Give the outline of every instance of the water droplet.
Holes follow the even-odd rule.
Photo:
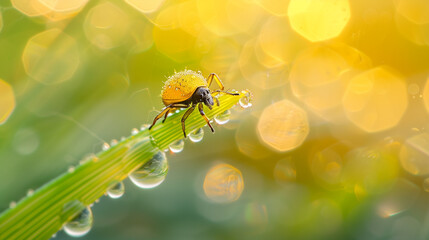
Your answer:
[[[110,147],[111,146],[107,143],[103,143],[102,150],[105,151],[109,149]]]
[[[250,102],[250,98],[246,97],[242,97],[244,98],[239,99],[239,103],[241,107],[246,108],[248,108],[252,106],[252,103]]]
[[[182,139],[178,140],[169,145],[170,150],[174,153],[178,153],[182,151],[183,151],[184,147],[184,142]]]
[[[93,217],[91,209],[87,207],[81,211],[78,215],[64,225],[64,231],[69,235],[75,237],[79,237],[84,235],[89,232],[92,226],[93,222]]]
[[[10,208],[14,208],[17,204],[15,201],[11,201],[13,202],[10,202],[9,206]]]
[[[158,144],[154,137],[151,135],[149,137],[151,143],[153,147],[158,148],[159,148]]]
[[[246,90],[244,90],[240,93],[244,95],[244,97],[240,98],[239,101],[240,106],[244,108],[248,108],[252,106],[251,100],[252,98],[252,96],[250,92]]]
[[[121,138],[121,141],[125,141],[126,139],[123,135]]]
[[[179,110],[174,111],[177,113],[178,113],[181,111]]]
[[[55,234],[57,233],[53,234],[51,238],[56,238],[57,235]]]
[[[134,135],[138,134],[139,130],[136,128],[134,128],[131,130],[131,134]]]
[[[111,140],[111,141],[110,145],[113,146],[117,145],[118,143],[119,142],[115,139]]]
[[[150,160],[138,169],[134,171],[134,172],[130,174],[130,180],[136,185],[141,188],[153,188],[161,184],[165,179],[166,175],[168,171],[168,164],[167,159],[165,153],[160,151],[153,156],[151,160]]]
[[[118,183],[114,183],[111,188],[109,188],[107,192],[108,196],[114,199],[120,198],[124,193],[125,191],[124,184],[121,182],[116,182]]]
[[[216,116],[215,119],[216,123],[220,124],[221,125],[225,124],[230,120],[230,116],[231,114],[230,110],[226,110],[226,111]]]
[[[198,128],[200,129],[195,130],[189,134],[189,137],[192,142],[198,142],[202,141],[204,134],[204,132],[202,128]]]
[[[148,129],[149,125],[150,124],[144,124],[140,127],[140,131],[142,131]]]
[[[27,196],[32,196],[34,194],[34,190],[33,189],[29,189],[27,192]]]
[[[75,168],[76,167],[70,166],[68,169],[69,174],[70,173],[74,172]]]
[[[95,203],[99,203],[99,201],[101,200],[97,199],[96,198]]]

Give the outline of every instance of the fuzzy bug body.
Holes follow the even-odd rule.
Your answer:
[[[206,80],[198,71],[198,73],[191,70],[186,70],[173,74],[165,83],[161,93],[162,100],[165,107],[155,118],[152,124],[149,128],[149,130],[154,126],[158,119],[159,119],[164,115],[163,123],[166,119],[170,111],[179,108],[189,108],[184,114],[181,121],[184,136],[186,139],[185,123],[186,119],[194,110],[198,106],[199,112],[213,133],[214,130],[205,114],[203,110],[203,105],[206,105],[210,110],[214,104],[213,98],[216,100],[217,105],[220,105],[219,100],[215,96],[221,93],[233,95],[238,95],[240,94],[223,91],[224,87],[218,76],[214,73],[210,74]],[[211,91],[209,88],[214,79],[219,86],[220,90]]]
[[[202,87],[207,87],[207,82],[203,76],[199,73],[190,70],[186,70],[181,72],[177,73],[170,77],[165,83],[161,93],[162,100],[165,106],[167,106],[171,104],[180,102],[185,101],[193,95],[197,88]]]

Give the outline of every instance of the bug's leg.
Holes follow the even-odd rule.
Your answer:
[[[218,98],[214,96],[213,98],[215,99],[217,106],[220,106],[220,102]]]
[[[231,93],[227,91],[220,90],[216,90],[211,94],[217,94],[213,96],[215,96],[221,93],[223,93],[234,96],[238,96],[240,94],[238,93]]]
[[[169,111],[171,107],[171,105],[169,105],[165,107],[154,119],[152,124],[149,128],[150,131],[151,129],[155,124],[162,116],[163,115]]]
[[[154,119],[152,124],[149,128],[149,130],[153,127],[158,120],[165,114],[165,119],[168,115],[168,112],[173,109],[176,108],[188,108],[189,106],[188,104],[178,103],[174,104],[171,104],[165,107]],[[165,120],[164,118],[163,123]]]
[[[222,82],[216,73],[211,73],[207,78],[207,85],[209,88],[213,80],[214,79],[219,86],[221,90],[224,90],[224,86]]]
[[[199,109],[199,111],[202,117],[203,117],[207,124],[210,128],[213,133],[214,131],[214,130],[210,123],[208,118],[206,116],[203,110],[203,106],[202,103],[199,103],[198,107]]]
[[[162,122],[163,124],[165,122],[170,111],[174,109],[173,108],[169,108],[165,113],[164,118]]]
[[[188,117],[193,111],[195,109],[195,105],[192,105],[185,113],[182,118],[181,121],[182,126],[182,130],[184,134],[185,139],[187,136],[186,137],[185,126],[185,122]]]

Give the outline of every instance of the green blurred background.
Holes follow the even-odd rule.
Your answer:
[[[253,95],[252,108],[234,107],[228,124],[215,126],[216,134],[211,134],[207,126],[201,144],[185,140],[185,149],[179,153],[168,152],[169,172],[162,185],[152,189],[140,189],[126,179],[124,196],[118,199],[103,197],[93,206],[94,226],[84,239],[429,239],[429,177],[429,135],[426,131],[429,106],[429,2],[425,0],[154,0],[87,1],[83,0],[4,0],[0,2],[0,211],[5,210],[15,201],[76,165],[87,155],[101,150],[103,143],[129,135],[131,129],[149,123],[162,107],[160,92],[166,77],[184,69],[199,70],[206,76],[213,71],[219,75],[227,89],[250,89]],[[72,239],[61,230],[55,239]],[[213,173],[212,166],[228,166]]]

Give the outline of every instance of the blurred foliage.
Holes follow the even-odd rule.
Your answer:
[[[202,143],[186,142],[183,152],[168,154],[170,169],[166,181],[157,188],[142,190],[125,181],[125,195],[118,200],[103,199],[93,206],[94,228],[85,236],[91,239],[270,239],[428,239],[429,211],[427,206],[429,186],[429,143],[427,122],[429,107],[429,2],[425,0],[233,0],[156,0],[150,1],[13,0],[1,2],[0,35],[0,167],[0,209],[7,209],[12,200],[18,200],[30,189],[35,189],[77,163],[86,155],[98,151],[104,143],[128,134],[131,128],[150,122],[162,105],[159,93],[167,76],[186,68],[219,75],[228,89],[252,89],[254,107],[243,110],[233,109],[228,124],[215,126],[217,132],[213,135],[206,129]],[[222,166],[228,171],[215,176],[208,170]],[[216,181],[209,187],[217,191],[208,193],[204,183],[208,178]],[[61,231],[56,238],[69,238]]]

